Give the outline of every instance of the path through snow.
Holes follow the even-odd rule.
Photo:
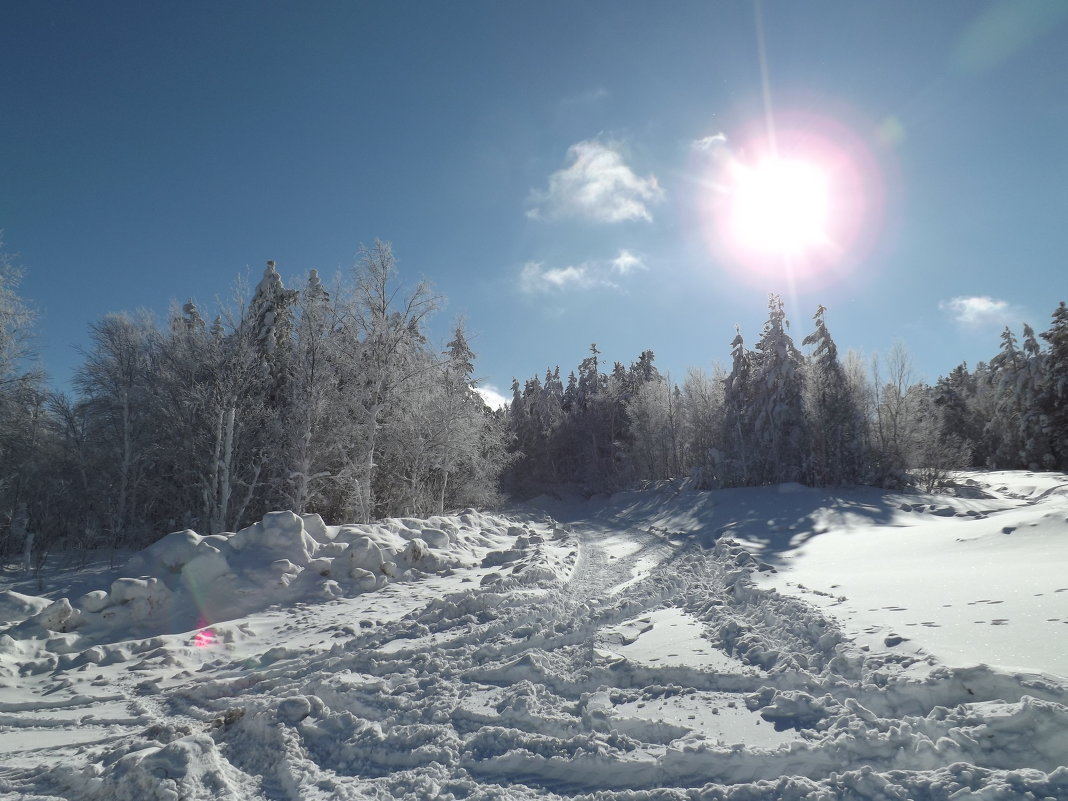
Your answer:
[[[863,580],[842,589],[844,602],[798,576],[824,538],[846,537],[910,521],[900,497],[862,491],[802,513],[817,500],[802,488],[695,494],[667,488],[553,512],[578,519],[565,526],[536,513],[507,518],[473,513],[425,522],[384,523],[373,531],[302,523],[284,537],[267,524],[244,539],[271,538],[293,566],[251,562],[220,539],[207,543],[227,559],[227,571],[214,579],[239,589],[278,575],[274,599],[249,591],[239,597],[232,620],[220,612],[224,586],[199,586],[212,571],[172,565],[155,583],[130,584],[65,605],[8,593],[0,607],[8,616],[0,646],[0,794],[27,799],[324,799],[391,798],[808,799],[1068,798],[1068,679],[1047,672],[999,670],[960,660],[948,666],[920,648],[885,644],[894,621],[882,615],[877,639],[856,639],[848,609],[864,607]],[[1061,510],[1058,494],[1009,490],[996,499],[1018,527],[1035,522],[1064,554],[1065,531],[1041,515]],[[218,619],[196,631],[179,624],[198,609],[190,585]],[[402,556],[413,538],[427,548],[418,569]],[[367,541],[376,543],[382,562],[367,580]],[[132,626],[157,626],[162,633],[126,636]],[[123,625],[110,627],[99,617],[110,608]],[[885,589],[904,608],[916,599]],[[912,496],[910,503],[965,503]],[[927,515],[976,527],[983,522]]]

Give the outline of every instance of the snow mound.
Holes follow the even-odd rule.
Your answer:
[[[50,604],[47,599],[30,596],[9,590],[0,593],[0,624],[7,624],[20,622],[41,611]]]
[[[130,638],[179,633],[216,625],[279,604],[329,600],[382,589],[390,583],[415,581],[481,565],[495,548],[509,550],[508,570],[528,584],[556,580],[567,566],[538,547],[545,541],[530,528],[517,528],[511,521],[467,509],[459,515],[423,519],[397,518],[370,524],[327,526],[318,515],[298,515],[289,511],[268,512],[262,520],[235,533],[202,536],[189,529],[170,533],[129,559],[123,576],[104,589],[91,590],[73,601],[65,597],[54,601],[9,591],[0,594],[0,631],[9,652],[23,654],[25,649],[11,643],[40,640],[46,652],[68,654]]]

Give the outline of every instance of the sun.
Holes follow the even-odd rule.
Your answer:
[[[740,248],[766,254],[777,254],[787,257],[800,257],[811,251],[828,246],[831,217],[830,183],[827,171],[812,161],[777,157],[767,157],[753,164],[732,163],[729,187],[729,226],[731,237]]]
[[[872,151],[866,138],[831,116],[800,112],[781,112],[773,135],[762,119],[743,123],[731,138],[722,132],[694,144],[695,223],[708,246],[714,265],[739,281],[764,288],[780,288],[786,285],[810,288],[840,281],[861,268],[883,233],[886,183],[884,173],[888,163]]]

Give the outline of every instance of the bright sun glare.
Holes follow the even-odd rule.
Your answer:
[[[806,113],[783,112],[773,139],[763,126],[742,127],[734,140],[722,134],[709,138],[709,145],[697,151],[702,154],[705,179],[700,184],[704,232],[717,261],[739,279],[764,287],[797,281],[811,286],[839,279],[861,264],[882,223],[884,186],[882,172],[866,141],[833,118]]]
[[[826,173],[812,162],[770,157],[753,165],[735,164],[732,173],[731,202],[731,226],[738,245],[754,250],[790,256],[801,256],[810,249],[827,245],[830,210],[829,183]]]

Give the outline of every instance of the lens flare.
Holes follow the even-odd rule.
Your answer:
[[[200,630],[194,635],[193,642],[194,647],[201,648],[207,647],[216,643],[219,638],[215,631],[209,627],[209,621],[202,615],[200,615],[197,622],[197,626]]]
[[[783,287],[785,282],[821,285],[837,279],[861,261],[875,239],[882,213],[883,189],[881,172],[866,141],[834,120],[807,114],[781,113],[773,137],[758,120],[737,136],[707,138],[708,146],[699,149],[702,165],[701,227],[718,262],[729,267],[737,277],[749,283]]]

